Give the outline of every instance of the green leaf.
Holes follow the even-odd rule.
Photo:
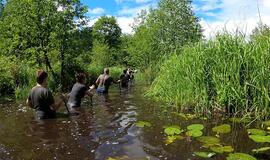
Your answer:
[[[249,123],[250,121],[250,119],[244,118],[230,118],[229,121],[235,123]]]
[[[235,150],[231,147],[233,146],[214,146],[209,148],[211,149],[211,150],[217,153],[221,153],[221,154],[225,152],[228,153],[230,153],[234,151]]]
[[[146,127],[151,127],[152,126],[151,123],[144,121],[138,121],[137,123],[136,121],[136,126],[141,128]]]
[[[187,132],[186,131],[186,135],[192,137],[199,137],[203,135],[203,132],[199,130],[191,130]]]
[[[183,130],[180,130],[182,129],[178,126],[173,125],[175,126],[170,126],[166,128],[165,128],[164,132],[166,133],[164,134],[171,135],[177,135],[183,132]]]
[[[270,136],[255,135],[250,135],[249,138],[258,143],[263,143],[267,142],[270,143]]]
[[[262,135],[263,136],[267,134],[267,132],[263,130],[257,129],[249,129],[247,130],[248,134],[255,135]]]
[[[185,138],[184,137],[177,135],[179,136],[167,136],[165,140],[165,144],[167,145],[173,143],[177,140],[181,140]]]
[[[257,149],[253,149],[252,152],[258,153],[262,153],[267,151],[270,150],[270,147],[264,147]]]
[[[194,156],[195,155],[202,158],[210,158],[216,155],[215,153],[209,152],[194,152]]]
[[[225,125],[221,125],[213,128],[212,129],[213,132],[222,133],[230,133],[231,131],[231,126],[227,124],[223,124]]]
[[[243,153],[233,153],[229,154],[229,156],[225,159],[228,160],[256,160],[256,158],[250,155]]]
[[[204,129],[204,126],[201,124],[193,124],[191,125],[190,125],[186,128],[189,130],[200,130],[200,131]]]
[[[220,146],[220,139],[216,138],[217,137],[207,136],[204,136],[197,138],[198,141],[202,143],[203,143],[204,146],[208,148],[208,147],[215,146]]]
[[[262,122],[262,124],[267,125],[265,126],[270,126],[270,120]]]

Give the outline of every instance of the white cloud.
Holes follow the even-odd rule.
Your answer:
[[[236,30],[240,31],[239,30],[247,35],[251,35],[252,31],[257,25],[260,21],[258,14],[257,5],[257,0],[221,0],[219,4],[220,9],[222,10],[218,13],[211,13],[211,16],[215,17],[215,20],[202,19],[201,24],[204,30],[204,35],[207,37],[212,37],[218,32],[225,30],[234,33],[235,33]],[[268,25],[270,25],[270,0],[259,0],[259,5],[262,21],[264,23]],[[201,6],[201,10],[208,7],[205,7]],[[197,7],[196,10],[200,10]],[[206,12],[206,14],[208,13],[210,12]]]
[[[128,34],[132,33],[132,28],[131,26],[134,20],[134,18],[132,17],[117,17],[117,21],[119,25],[122,30],[122,33],[128,33]]]
[[[123,15],[121,16],[126,15],[127,15],[135,17],[136,16],[143,10],[148,10],[153,6],[151,5],[144,5],[142,6],[130,8],[129,7],[125,7],[118,11],[118,15]]]
[[[94,9],[89,8],[88,13],[90,14],[97,15],[105,13],[105,10],[102,8],[92,8]]]

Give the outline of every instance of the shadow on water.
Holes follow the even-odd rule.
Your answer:
[[[185,138],[168,145],[165,144],[164,126],[173,125],[178,125],[185,129],[189,124],[198,123],[202,123],[205,127],[203,131],[205,135],[215,136],[211,129],[218,124],[228,123],[220,118],[209,120],[205,120],[195,119],[187,121],[168,113],[164,112],[161,108],[162,105],[143,98],[138,87],[131,90],[121,90],[114,88],[109,96],[103,96],[95,95],[93,99],[93,106],[91,106],[90,100],[86,98],[78,116],[68,116],[65,114],[59,114],[57,119],[39,121],[35,120],[31,109],[22,110],[18,108],[16,104],[5,104],[0,109],[0,159],[75,159],[91,160],[93,159],[104,160],[110,157],[118,159],[147,159],[196,160],[200,158],[192,156],[194,151],[207,151],[207,148],[202,148],[200,143],[193,138]],[[249,139],[243,124],[233,124],[231,134],[220,135],[222,145],[232,145],[236,152],[251,153],[252,149],[268,145],[266,144],[258,145]],[[151,123],[153,127],[145,128],[139,128],[134,124],[138,121],[147,121]],[[225,159],[228,154],[219,154],[211,159],[218,160]],[[269,155],[264,155],[257,158],[260,159],[269,159]],[[64,113],[65,109],[63,106],[61,113]]]

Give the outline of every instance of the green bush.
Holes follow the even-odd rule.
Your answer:
[[[14,90],[14,81],[13,76],[11,70],[11,68],[15,66],[15,63],[11,60],[13,59],[3,56],[0,55],[0,87],[0,95],[11,94]]]

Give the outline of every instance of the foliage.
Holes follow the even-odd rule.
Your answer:
[[[183,130],[178,126],[174,125],[172,126],[167,127],[164,129],[164,133],[169,136],[177,135],[183,132]]]
[[[158,74],[147,95],[181,107],[189,106],[194,107],[195,112],[200,113],[211,112],[213,105],[217,106],[229,113],[237,113],[240,115],[246,115],[255,116],[259,118],[264,118],[268,116],[269,106],[269,93],[270,93],[268,76],[270,72],[268,65],[270,59],[269,48],[270,36],[263,36],[264,41],[253,41],[247,42],[242,36],[233,36],[226,33],[222,35],[218,35],[215,39],[206,42],[202,42],[184,47],[181,54],[175,54],[163,63]]]
[[[270,150],[270,147],[264,147],[257,149],[253,149],[252,152],[254,152],[258,154],[259,153],[263,153]]]
[[[12,67],[15,65],[13,61],[11,59],[0,55],[0,86],[0,95],[4,94],[5,93],[12,93],[14,88],[14,80],[12,75],[11,68]]]
[[[256,160],[256,158],[250,155],[243,153],[233,153],[229,154],[229,156],[225,159],[228,160]]]
[[[151,123],[144,121],[138,121],[137,123],[136,121],[136,126],[142,128],[147,127],[151,127],[152,126]]]
[[[235,150],[231,147],[233,146],[214,146],[209,148],[211,149],[211,150],[217,153],[221,153],[221,154],[225,152],[228,153],[230,153],[234,151]]]
[[[104,67],[108,67],[112,65],[113,63],[113,55],[109,47],[106,43],[102,43],[97,41],[95,41],[93,45],[93,58],[92,56],[93,65],[100,66],[104,68]]]
[[[268,133],[266,131],[258,129],[249,129],[247,130],[248,134],[255,135],[259,135],[264,136]]]
[[[202,158],[211,158],[217,154],[210,152],[194,152],[194,156],[195,155]]]
[[[117,21],[115,17],[109,17],[103,16],[98,19],[98,20],[93,26],[93,34],[94,38],[102,43],[107,44],[110,49],[113,48],[118,48],[120,44],[121,40],[120,41],[121,33],[121,29],[117,23]]]
[[[218,133],[230,133],[231,131],[231,126],[227,124],[222,124],[224,125],[217,126],[212,128],[212,131]]]
[[[135,19],[135,26],[133,26],[135,33],[133,37],[131,38],[129,50],[133,64],[143,70],[147,68],[153,63],[157,69],[152,72],[156,73],[158,71],[159,65],[163,60],[168,58],[173,52],[181,50],[182,47],[188,43],[197,42],[201,39],[202,35],[201,27],[198,21],[198,19],[194,14],[191,7],[191,0],[161,0],[158,5],[156,9],[151,9],[148,14],[146,11],[142,11],[140,15]]]

